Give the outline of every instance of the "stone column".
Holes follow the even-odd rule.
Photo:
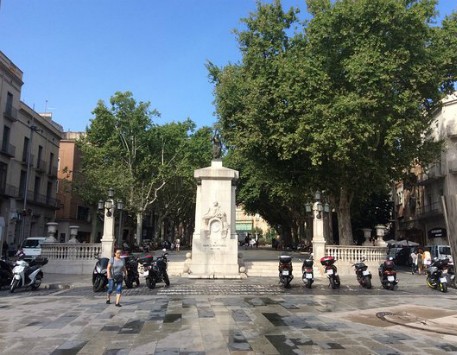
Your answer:
[[[46,239],[45,243],[56,243],[58,242],[56,238],[55,239],[55,234],[57,230],[58,223],[56,222],[48,222],[46,224],[48,231],[48,236]]]
[[[323,212],[318,211],[318,204],[321,202],[316,201],[313,205],[313,237],[312,241],[313,245],[314,270],[314,274],[322,276],[320,265],[320,259],[325,256],[326,250],[326,242],[324,236],[324,229]]]
[[[363,228],[362,230],[364,234],[365,241],[361,244],[364,246],[373,246],[373,243],[370,241],[372,229],[370,228]]]
[[[375,244],[376,246],[380,246],[384,247],[387,245],[385,241],[384,242],[383,237],[385,234],[386,227],[383,225],[376,225],[375,227],[377,240],[376,238]]]
[[[103,236],[101,240],[102,246],[102,250],[101,257],[109,258],[113,256],[114,248],[114,226],[115,222],[113,213],[107,213],[106,208],[105,207],[104,214],[104,221]]]
[[[222,167],[222,160],[213,160],[210,167],[196,170],[193,175],[197,180],[197,194],[195,220],[195,227],[192,244],[192,259],[189,268],[190,278],[240,278],[238,259],[238,241],[236,230],[235,182],[238,178],[238,171]]]

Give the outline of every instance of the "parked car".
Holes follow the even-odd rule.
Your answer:
[[[30,238],[25,239],[21,246],[22,249],[25,255],[24,259],[27,260],[31,260],[36,258],[41,255],[41,244],[45,242],[46,238],[47,237],[28,237]]]

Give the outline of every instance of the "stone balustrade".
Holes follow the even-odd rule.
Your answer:
[[[44,243],[42,246],[42,256],[48,258],[48,260],[89,260],[93,261],[101,252],[101,243]]]
[[[355,246],[333,245],[326,245],[326,255],[335,257],[337,261],[335,264],[338,268],[339,273],[343,275],[354,273],[352,266],[356,262],[360,261],[364,258],[366,264],[373,273],[386,258],[387,254],[387,247],[373,246]]]

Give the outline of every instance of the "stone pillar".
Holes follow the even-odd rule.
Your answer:
[[[69,238],[68,243],[79,243],[79,242],[76,237],[77,237],[79,226],[71,225],[73,226],[69,226],[70,234],[70,240]]]
[[[104,218],[104,222],[103,235],[101,240],[102,246],[102,250],[101,257],[109,258],[113,256],[114,248],[114,224],[115,222],[113,213],[108,213],[105,208]]]
[[[189,268],[190,278],[240,278],[238,259],[238,240],[236,232],[236,226],[235,183],[239,176],[237,171],[223,167],[221,159],[213,160],[210,167],[196,170],[193,175],[197,180],[197,188],[195,222],[195,227],[192,244],[192,260]]]
[[[324,229],[323,212],[318,211],[318,204],[321,202],[315,202],[313,205],[313,237],[312,241],[313,245],[314,270],[314,274],[322,276],[320,265],[320,259],[325,256],[326,252],[326,242],[324,236]]]

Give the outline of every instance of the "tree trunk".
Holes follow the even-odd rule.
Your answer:
[[[99,222],[98,215],[98,211],[95,209],[90,209],[92,210],[91,221],[91,228],[90,243],[94,243],[99,242],[97,239],[97,233]]]
[[[142,242],[142,238],[143,220],[143,214],[140,212],[139,211],[136,215],[136,221],[137,219],[136,228],[136,239],[138,246],[140,246]]]
[[[349,192],[345,188],[341,188],[339,199],[338,212],[338,218],[339,240],[339,245],[352,245],[353,241],[350,210],[351,199]]]

